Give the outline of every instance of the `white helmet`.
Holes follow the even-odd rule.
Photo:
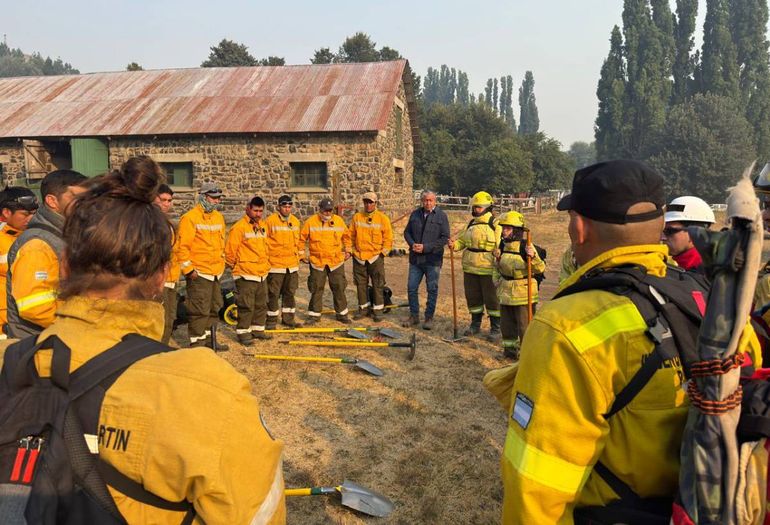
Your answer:
[[[666,207],[665,223],[674,222],[691,222],[715,224],[715,216],[710,206],[703,200],[694,196],[684,196],[673,199]]]

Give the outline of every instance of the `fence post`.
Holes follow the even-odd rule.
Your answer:
[[[541,197],[536,197],[535,202],[535,214],[537,215],[541,214],[542,208],[542,206]]]

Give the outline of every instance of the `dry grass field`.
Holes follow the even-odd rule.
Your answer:
[[[380,379],[348,365],[255,360],[244,355],[230,328],[221,329],[232,350],[221,355],[250,379],[271,433],[285,443],[284,468],[286,487],[339,484],[346,478],[387,495],[395,504],[395,510],[388,518],[374,518],[358,514],[339,505],[339,501],[320,496],[287,499],[289,524],[349,524],[372,523],[405,524],[483,524],[499,522],[502,491],[498,466],[506,429],[506,416],[480,383],[486,371],[505,365],[498,347],[478,337],[450,345],[441,339],[452,334],[452,308],[449,262],[447,258],[442,271],[436,325],[432,332],[417,330],[418,348],[414,361],[406,361],[406,352],[396,348],[341,348],[297,347],[286,345],[287,336],[279,336],[267,344],[255,345],[250,351],[282,355],[351,356],[368,360],[386,372]],[[528,217],[534,242],[547,248],[550,267],[541,296],[550,298],[557,284],[559,260],[568,243],[566,213],[552,213]],[[406,302],[407,256],[387,259],[387,279],[396,303]],[[461,332],[469,320],[462,290],[459,255],[455,261]],[[400,331],[405,339],[412,332],[398,326],[407,309],[397,309],[380,324]],[[307,304],[306,271],[300,277],[299,310],[304,310]],[[348,294],[351,310],[357,306],[351,272],[348,267]],[[468,220],[464,214],[451,214],[454,232]],[[292,340],[331,340],[331,333],[315,337],[294,335]],[[325,316],[321,326],[340,326],[332,316]],[[403,222],[394,225],[400,247]],[[185,330],[182,326],[175,335],[180,343],[184,342]],[[331,306],[331,296],[326,291],[326,304]],[[424,287],[420,292],[423,306],[425,298]]]

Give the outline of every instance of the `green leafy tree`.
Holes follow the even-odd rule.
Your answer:
[[[734,184],[744,169],[754,158],[753,129],[741,112],[739,100],[712,94],[699,94],[672,108],[668,116],[659,151],[649,159],[650,163],[666,176],[668,195],[697,195],[712,203],[723,202],[727,188]]]
[[[338,51],[336,61],[341,62],[375,62],[380,60],[380,54],[376,47],[376,44],[367,33],[358,32],[344,40]]]
[[[624,128],[626,124],[624,117],[625,91],[625,61],[623,55],[623,38],[619,27],[614,25],[610,40],[610,51],[602,66],[597,88],[597,96],[599,101],[598,113],[595,123],[595,131],[597,158],[601,160],[609,160],[623,157],[625,152]]]
[[[318,49],[314,52],[314,56],[310,60],[312,64],[329,64],[333,62],[335,58],[335,54],[327,47],[323,47]]]
[[[457,103],[466,106],[470,103],[469,94],[469,83],[467,73],[462,71],[458,71],[458,82],[456,98]]]
[[[273,56],[269,56],[266,58],[261,59],[258,61],[258,65],[263,66],[285,66],[285,59],[282,57]]]
[[[487,105],[491,106],[493,100],[492,96],[493,90],[493,81],[490,77],[490,79],[488,79],[485,87],[485,101]]]
[[[201,65],[201,67],[223,67],[246,66],[254,66],[258,65],[258,61],[249,53],[247,46],[235,42],[227,39],[224,39],[216,45],[211,47],[209,56]]]
[[[670,78],[676,58],[675,29],[676,18],[671,11],[670,7],[669,0],[650,0],[650,5],[652,13],[652,19],[654,27],[657,31],[657,36],[660,43],[661,52],[660,57],[661,61],[659,65],[661,71],[665,72],[665,76],[662,80],[662,96],[664,105],[667,105],[673,93],[673,80]]]
[[[492,102],[493,110],[500,115],[498,103],[499,97],[499,90],[498,79],[494,77],[493,81]]]
[[[597,155],[595,142],[588,143],[581,141],[575,141],[570,147],[567,153],[572,160],[574,164],[575,169],[579,169],[593,164],[597,162]]]
[[[460,190],[462,194],[470,195],[481,190],[485,190],[495,194],[528,191],[532,186],[535,176],[532,165],[532,155],[515,136],[495,140],[472,150],[464,160],[463,165],[464,176],[461,182]]]
[[[535,81],[531,71],[527,71],[523,80],[522,85],[519,89],[519,104],[520,108],[519,127],[518,131],[520,135],[527,135],[537,133],[539,129],[539,116],[535,98],[534,89]]]
[[[398,60],[403,58],[398,51],[387,46],[382,46],[379,51],[379,56],[378,61],[389,61]]]
[[[691,91],[696,62],[691,53],[694,46],[694,35],[698,6],[698,0],[677,0],[677,16],[674,30],[675,50],[675,59],[672,68],[674,86],[671,103],[676,104],[684,101]]]
[[[126,71],[143,71],[143,67],[136,62],[130,62],[126,67]]]
[[[739,76],[736,47],[731,35],[729,26],[730,16],[728,0],[707,0],[702,50],[698,76],[700,83],[698,87],[700,93],[711,93],[733,98],[739,97]]]
[[[542,192],[553,189],[564,189],[570,187],[573,174],[575,169],[573,160],[569,155],[561,151],[561,145],[556,139],[550,138],[540,131],[526,135],[523,139],[525,147],[532,157],[532,170],[535,175],[529,191]]]

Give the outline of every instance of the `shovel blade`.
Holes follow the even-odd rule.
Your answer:
[[[368,339],[366,335],[362,332],[355,329],[350,329],[346,331],[346,335],[352,338],[362,340],[366,340]]]
[[[385,337],[396,339],[397,339],[401,338],[401,334],[394,330],[387,328],[382,328],[378,330],[379,334]]]
[[[340,492],[342,505],[371,516],[380,517],[384,517],[390,514],[394,510],[394,505],[387,497],[348,480],[345,480],[338,490]]]
[[[367,361],[363,360],[356,360],[356,366],[361,369],[373,375],[380,377],[384,375],[383,371],[371,363]]]

